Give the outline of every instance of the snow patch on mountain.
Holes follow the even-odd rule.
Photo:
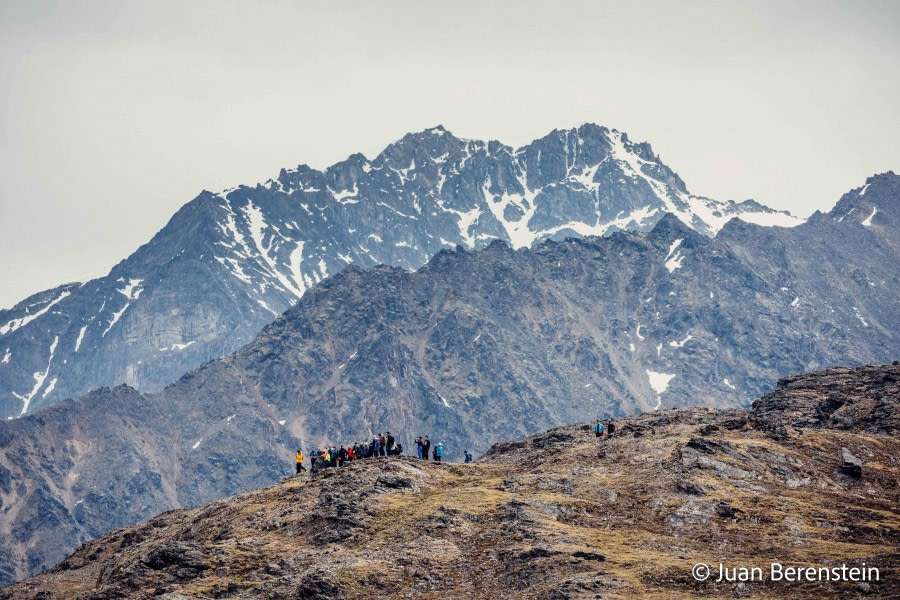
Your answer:
[[[343,204],[352,204],[360,202],[357,198],[359,192],[357,183],[354,183],[352,189],[339,191],[335,192],[330,190],[336,202]]]
[[[661,405],[661,394],[666,391],[670,382],[677,375],[653,371],[647,368],[646,371],[651,389],[657,394],[657,403],[653,410],[659,409]]]
[[[41,397],[46,398],[53,390],[58,380],[58,378],[53,378],[44,390]]]
[[[14,396],[22,400],[23,404],[20,417],[26,414],[30,404],[33,399],[40,390],[44,383],[49,373],[59,340],[59,336],[55,336],[54,340],[50,347],[49,356],[47,366],[43,371],[34,373],[33,377],[35,381],[35,385],[28,394],[22,395],[13,392]],[[53,385],[55,387],[55,379]]]
[[[168,347],[163,347],[159,348],[159,351],[178,351],[183,350],[187,348],[196,343],[197,341],[193,340],[186,343],[174,343]]]
[[[805,220],[783,212],[744,212],[736,215],[737,219],[753,224],[770,227],[794,227],[803,223]]]
[[[664,260],[665,266],[670,273],[681,267],[684,256],[677,250],[683,241],[683,239],[678,239],[671,244],[667,255]]]
[[[868,217],[863,221],[862,220],[862,225],[867,227],[871,227],[872,223],[872,218],[876,215],[878,211],[876,207],[873,207],[872,211]]]
[[[526,192],[523,194],[513,194],[506,192],[500,195],[490,193],[491,179],[489,175],[481,188],[484,200],[492,214],[503,227],[513,248],[517,249],[531,246],[540,233],[530,230],[529,223],[537,209],[534,199],[535,192],[530,192],[523,177],[518,180]],[[521,216],[513,220],[505,218],[509,207],[514,207]]]
[[[84,337],[87,328],[87,324],[81,328],[75,344],[74,351],[78,352],[79,349]]]
[[[103,332],[101,337],[105,337],[106,335],[119,320],[121,317],[130,306],[130,302],[127,302],[121,309],[114,314],[107,327]]]
[[[126,286],[121,289],[117,289],[117,291],[125,296],[130,301],[137,300],[143,290],[143,289],[138,286],[143,282],[143,279],[130,279]]]
[[[680,348],[684,346],[688,342],[693,339],[693,336],[689,333],[683,340],[679,341],[673,341],[669,342],[669,346],[676,348]]]
[[[59,296],[55,298],[38,311],[32,314],[26,314],[25,316],[12,320],[0,327],[0,336],[13,332],[45,314],[54,306],[72,294],[67,290],[62,292]],[[28,312],[28,308],[26,308],[26,313]]]

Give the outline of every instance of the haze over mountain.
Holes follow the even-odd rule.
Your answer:
[[[0,417],[13,417],[102,386],[125,383],[144,391],[157,391],[189,369],[241,347],[318,282],[350,265],[369,266],[380,263],[415,270],[441,249],[461,246],[479,249],[498,238],[517,248],[528,247],[545,239],[649,229],[668,211],[702,234],[713,235],[735,216],[752,223],[791,226],[801,221],[753,202],[720,202],[691,195],[682,180],[654,154],[649,144],[631,142],[625,133],[588,124],[575,129],[556,131],[517,150],[496,141],[461,140],[439,126],[406,136],[371,160],[357,153],[321,172],[302,164],[263,184],[216,193],[204,192],[184,206],[155,237],[100,279],[65,285],[31,296],[0,315]]]
[[[786,374],[834,365],[888,362],[900,356],[900,272],[900,177],[887,172],[846,194],[829,214],[817,213],[795,228],[767,227],[733,219],[712,239],[667,214],[648,232],[543,242],[534,248],[514,250],[499,240],[478,251],[443,250],[415,273],[398,267],[348,268],[314,286],[242,350],[193,370],[159,393],[141,393],[126,386],[106,389],[0,424],[0,564],[8,565],[2,576],[8,582],[54,564],[81,542],[171,508],[194,505],[271,483],[289,472],[294,449],[354,441],[390,429],[407,447],[416,434],[443,440],[451,461],[465,449],[482,452],[494,442],[593,417],[693,405],[743,407]]]

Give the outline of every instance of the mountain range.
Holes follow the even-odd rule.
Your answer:
[[[622,230],[647,231],[668,212],[697,231],[711,237],[735,216],[755,224],[793,226],[802,221],[752,201],[722,202],[689,194],[684,182],[644,143],[634,143],[622,132],[586,123],[577,129],[557,130],[517,150],[499,142],[459,139],[440,126],[405,136],[371,160],[358,153],[322,171],[302,165],[254,187],[242,186],[219,193],[203,192],[180,209],[157,235],[101,278],[57,287],[34,295],[0,313],[0,417],[17,417],[47,405],[101,387],[125,383],[141,391],[156,392],[191,368],[240,348],[320,281],[352,264],[363,267],[381,264],[416,270],[442,249],[481,249],[494,240],[504,240],[516,249],[567,236],[603,235]]]
[[[843,196],[830,213],[817,213],[793,228],[764,226],[737,219],[727,222],[713,238],[686,225],[681,217],[664,213],[648,231],[543,241],[533,247],[514,248],[498,239],[479,249],[441,249],[415,272],[398,266],[348,267],[313,286],[242,349],[190,371],[160,392],[146,393],[125,385],[102,389],[0,424],[0,574],[7,583],[57,563],[80,543],[169,509],[199,504],[272,483],[291,471],[293,451],[326,443],[350,443],[389,429],[409,448],[413,437],[424,433],[444,442],[449,460],[459,459],[464,448],[479,453],[495,442],[586,419],[686,406],[741,407],[768,390],[780,376],[833,365],[888,362],[900,355],[900,272],[900,177],[886,172]]]

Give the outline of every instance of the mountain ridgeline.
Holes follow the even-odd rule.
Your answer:
[[[870,178],[865,186],[846,194],[830,213],[817,213],[794,228],[767,227],[732,219],[711,239],[668,214],[650,230],[546,242],[517,250],[498,240],[480,250],[442,249],[416,272],[384,265],[365,269],[351,266],[313,287],[239,351],[198,367],[158,393],[144,393],[127,386],[109,387],[0,425],[0,576],[8,582],[53,565],[79,544],[112,529],[144,520],[164,510],[206,502],[272,483],[292,470],[292,451],[325,443],[350,443],[389,429],[409,448],[414,435],[426,434],[444,443],[449,461],[461,458],[464,448],[479,453],[495,442],[594,417],[699,405],[726,408],[744,406],[769,389],[780,376],[840,364],[885,363],[900,356],[900,273],[900,177],[890,173]]]
[[[573,130],[556,131],[517,150],[498,142],[459,139],[440,126],[403,137],[372,160],[357,153],[321,172],[302,164],[261,185],[202,194],[181,208],[155,237],[101,278],[41,292],[0,313],[0,417],[17,416],[96,388],[124,383],[143,391],[158,391],[191,368],[240,348],[320,281],[352,264],[364,267],[381,263],[416,270],[443,248],[481,249],[496,238],[522,249],[548,238],[606,234],[620,230],[648,230],[668,211],[701,233],[712,235],[734,216],[759,224],[794,225],[801,221],[753,202],[719,202],[689,194],[683,181],[656,156],[648,143],[634,143],[622,132],[588,124]]]

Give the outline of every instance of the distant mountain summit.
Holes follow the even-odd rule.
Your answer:
[[[416,270],[443,248],[479,249],[499,238],[520,249],[549,238],[606,234],[621,230],[648,230],[669,212],[700,233],[712,236],[734,217],[756,224],[790,226],[802,222],[787,213],[771,210],[755,202],[721,202],[690,194],[681,178],[659,160],[648,143],[632,143],[625,133],[588,123],[576,129],[558,130],[517,150],[499,142],[459,139],[441,126],[406,135],[372,160],[357,153],[321,172],[301,164],[258,186],[203,193],[180,209],[157,235],[101,278],[41,292],[0,313],[0,416],[14,417],[97,387],[125,383],[145,391],[158,390],[190,368],[239,348],[319,281],[351,264],[366,267],[380,263]]]

